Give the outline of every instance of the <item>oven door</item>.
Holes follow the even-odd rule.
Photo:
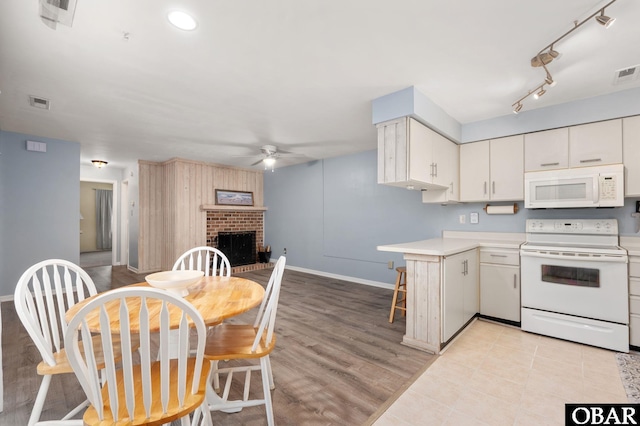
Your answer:
[[[569,253],[560,254],[521,250],[521,298],[523,307],[619,323],[628,325],[628,280],[626,256],[590,256],[580,259]]]

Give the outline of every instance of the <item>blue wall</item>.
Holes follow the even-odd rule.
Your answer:
[[[0,296],[12,295],[16,284],[22,273],[32,264],[48,258],[62,258],[77,263],[79,259],[79,192],[80,170],[80,144],[47,138],[37,138],[15,133],[0,131]],[[47,143],[47,153],[26,151],[26,140],[33,140]]]
[[[621,234],[634,234],[635,219],[630,216],[635,208],[635,199],[627,199],[624,207],[611,209],[520,210],[516,215],[487,215],[482,209],[485,203],[468,203],[443,206],[438,204],[422,204],[420,192],[377,184],[377,151],[368,151],[361,153],[277,169],[272,173],[265,173],[264,184],[266,212],[265,217],[265,241],[272,246],[273,258],[281,255],[287,248],[287,265],[381,283],[393,283],[396,271],[387,269],[387,262],[393,260],[396,265],[404,264],[402,255],[376,251],[377,245],[414,241],[441,236],[442,230],[524,233],[525,219],[533,218],[618,218]],[[479,224],[469,224],[469,212],[479,212]],[[459,224],[459,215],[466,215],[466,224]]]

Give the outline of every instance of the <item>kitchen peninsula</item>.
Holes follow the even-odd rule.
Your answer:
[[[483,256],[494,256],[513,262],[519,262],[519,247],[525,240],[524,234],[515,233],[462,232],[454,231],[443,231],[442,237],[419,241],[377,246],[378,251],[396,252],[403,253],[407,271],[407,295],[406,330],[402,343],[414,348],[438,354],[445,345],[480,312],[480,271],[479,264]],[[519,266],[513,282],[519,310]],[[493,294],[486,298],[503,297],[503,294]]]

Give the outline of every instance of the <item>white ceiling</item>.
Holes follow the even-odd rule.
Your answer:
[[[514,102],[544,80],[543,69],[530,67],[530,57],[608,2],[592,0],[441,0],[349,0],[339,1],[305,0],[182,0],[78,0],[72,28],[60,24],[54,31],[39,19],[38,0],[3,0],[0,15],[0,130],[80,142],[82,163],[98,157],[119,168],[138,159],[161,161],[176,157],[247,167],[260,157],[240,158],[234,156],[258,154],[260,145],[269,144],[307,156],[278,162],[279,166],[374,149],[377,138],[371,120],[371,100],[413,85],[462,124],[510,114]],[[621,85],[613,85],[615,71],[640,64],[640,0],[617,0],[605,13],[618,19],[607,31],[592,19],[554,47],[563,55],[548,66],[558,84],[537,101],[527,100],[522,111],[639,87],[640,79]],[[192,12],[200,26],[191,33],[170,26],[165,14],[174,8]],[[28,106],[29,94],[52,100],[49,112]]]

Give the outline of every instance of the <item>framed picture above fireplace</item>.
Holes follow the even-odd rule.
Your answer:
[[[253,192],[238,191],[222,190],[216,189],[215,191],[216,205],[229,205],[250,206],[254,206],[253,196]]]

